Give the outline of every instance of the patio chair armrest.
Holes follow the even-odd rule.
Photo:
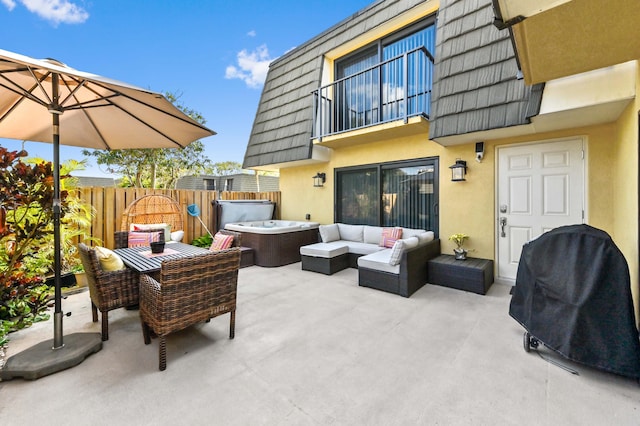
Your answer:
[[[140,305],[140,311],[143,318],[147,316],[157,317],[162,302],[161,285],[159,282],[149,275],[143,274],[140,277]]]
[[[137,272],[127,268],[122,270],[112,271],[102,271],[97,274],[96,279],[101,283],[92,290],[98,293],[102,301],[109,301],[114,304],[122,303],[122,306],[130,306],[138,303],[139,299],[139,276]]]

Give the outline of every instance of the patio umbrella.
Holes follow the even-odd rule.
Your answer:
[[[54,335],[52,349],[46,341],[27,350],[21,359],[16,360],[16,375],[28,370],[24,378],[35,378],[78,364],[87,356],[101,348],[95,341],[99,333],[78,333],[68,340],[66,347],[63,342],[60,277],[60,203],[59,144],[98,149],[169,148],[183,147],[196,140],[216,133],[184,114],[161,94],[96,75],[76,70],[58,61],[50,59],[39,60],[0,49],[0,137],[22,140],[53,143],[54,189],[54,261],[55,283]],[[9,378],[11,357],[1,373],[3,379]],[[38,366],[31,371],[32,360],[38,360]],[[23,368],[22,358],[27,365]]]

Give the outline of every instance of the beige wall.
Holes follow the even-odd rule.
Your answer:
[[[461,232],[470,235],[468,247],[474,249],[473,256],[493,259],[495,251],[495,151],[497,146],[504,145],[545,141],[568,137],[583,136],[587,142],[587,191],[588,223],[615,235],[613,206],[616,187],[629,182],[629,178],[620,183],[612,180],[610,171],[620,169],[617,163],[627,160],[631,156],[625,154],[616,159],[616,124],[561,131],[495,141],[485,141],[485,156],[481,164],[475,161],[475,144],[444,147],[421,136],[415,136],[333,150],[331,162],[314,165],[280,170],[280,181],[283,200],[282,211],[283,219],[303,220],[306,213],[311,214],[311,220],[326,223],[333,222],[334,168],[426,157],[439,157],[440,173],[440,232],[443,252],[453,251],[454,245],[446,239],[450,234]],[[458,158],[466,160],[468,167],[467,180],[463,182],[452,182],[449,168]],[[312,177],[318,172],[326,172],[327,182],[323,188],[314,188]],[[620,203],[628,202],[630,197],[622,197]]]
[[[640,108],[640,103],[636,92],[636,98],[624,112],[619,120],[611,150],[613,168],[609,169],[612,175],[612,198],[611,209],[613,213],[612,237],[625,256],[629,265],[632,287],[632,292],[636,309],[636,317],[640,322],[640,298],[638,282],[639,278],[638,225],[639,216],[638,207],[638,178],[639,174],[638,165],[638,112]]]
[[[495,147],[511,144],[538,142],[577,136],[585,137],[587,160],[586,166],[587,176],[586,185],[587,223],[609,233],[622,250],[630,266],[634,292],[638,281],[638,246],[637,127],[636,106],[633,102],[616,123],[485,142],[485,157],[481,163],[475,162],[475,144],[444,147],[419,135],[337,149],[333,152],[329,163],[280,170],[280,180],[282,195],[282,218],[303,221],[307,212],[311,215],[311,220],[323,223],[333,223],[334,168],[435,156],[439,157],[440,175],[440,235],[443,253],[451,252],[455,246],[446,238],[453,233],[463,232],[470,236],[467,246],[474,250],[472,256],[495,259]],[[458,158],[466,160],[468,165],[467,182],[451,182],[449,166]],[[312,177],[318,172],[325,172],[328,180],[323,188],[314,188]]]

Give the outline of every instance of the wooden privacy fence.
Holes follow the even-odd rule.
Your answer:
[[[219,198],[217,191],[199,190],[172,190],[137,188],[114,188],[90,187],[79,189],[81,199],[93,207],[95,214],[92,222],[91,233],[92,237],[99,239],[105,247],[114,248],[114,232],[120,231],[122,217],[125,210],[133,201],[145,195],[154,194],[160,194],[165,195],[173,199],[178,203],[183,214],[183,229],[185,233],[182,242],[189,243],[195,238],[206,235],[207,231],[196,217],[190,216],[187,212],[187,205],[196,204],[200,210],[200,218],[213,234],[214,212],[212,202],[217,199],[226,200],[257,199],[268,199],[277,203],[275,217],[279,219],[281,192],[222,192]]]

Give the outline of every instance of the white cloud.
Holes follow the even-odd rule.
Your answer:
[[[251,53],[244,49],[237,54],[237,66],[229,65],[226,69],[225,78],[230,79],[236,78],[245,82],[248,87],[253,88],[259,88],[264,82],[268,71],[269,65],[275,58],[270,58],[266,45],[261,45]]]
[[[30,12],[34,13],[44,19],[50,21],[55,24],[64,23],[69,24],[84,23],[89,17],[89,13],[81,7],[67,0],[19,0]],[[11,12],[16,5],[15,0],[0,0]]]
[[[15,8],[16,4],[15,1],[11,0],[1,0],[2,3],[6,6],[9,11],[11,11]]]
[[[247,36],[251,37],[255,37],[257,34],[255,30],[252,30],[247,33]]]

